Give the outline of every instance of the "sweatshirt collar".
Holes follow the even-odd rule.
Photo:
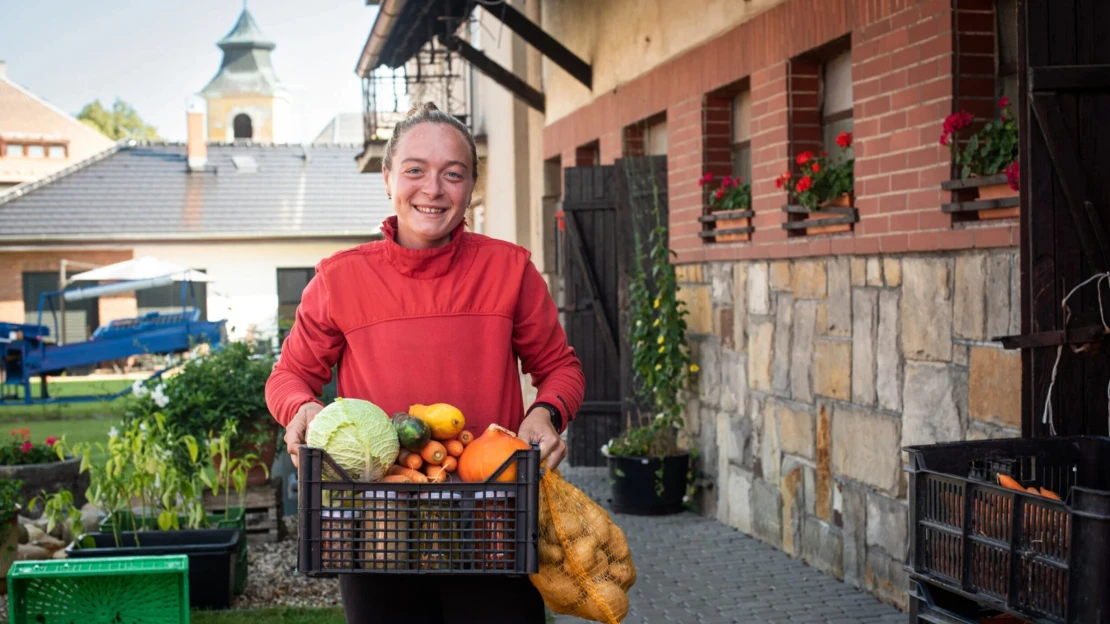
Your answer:
[[[465,228],[465,219],[451,232],[451,240],[444,246],[427,249],[411,249],[403,247],[396,241],[398,222],[397,215],[388,217],[381,226],[386,248],[386,256],[397,271],[406,276],[421,279],[441,277],[450,269],[456,257]]]

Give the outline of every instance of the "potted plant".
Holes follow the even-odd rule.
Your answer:
[[[960,132],[971,126],[973,119],[972,113],[962,110],[945,118],[940,143],[949,149],[960,172],[960,179],[946,182],[941,188],[965,194],[964,199],[982,201],[1015,198],[1018,194],[1018,178],[1019,132],[1016,119],[1009,107],[1010,103],[1008,97],[1001,97],[998,102],[999,115],[985,124],[980,130],[969,137],[964,145],[960,147]],[[977,210],[980,219],[1017,217],[1019,206],[1010,203],[1004,206]]]
[[[776,179],[776,187],[787,191],[792,203],[784,207],[785,212],[801,215],[803,220],[815,224],[804,228],[810,234],[834,233],[850,231],[855,218],[854,204],[854,158],[848,157],[847,152],[853,141],[852,133],[842,132],[835,140],[841,152],[841,158],[833,161],[825,151],[819,155],[811,151],[804,151],[796,157],[797,173],[787,171]],[[818,225],[831,219],[838,221],[827,225]]]
[[[7,591],[6,577],[16,557],[18,544],[18,517],[20,508],[22,481],[17,479],[0,479],[0,595],[5,595]]]
[[[710,213],[704,220],[715,223],[714,230],[722,232],[714,236],[717,242],[750,241],[751,216],[753,216],[751,190],[750,185],[743,182],[742,178],[725,175],[720,180],[719,186],[708,194],[708,201]],[[718,179],[707,171],[698,181],[699,186],[707,187]],[[748,231],[726,232],[727,230],[741,230],[748,229]]]
[[[51,435],[41,442],[32,441],[29,428],[10,430],[8,442],[0,445],[0,480],[18,479],[23,483],[21,494],[23,500],[28,500],[40,492],[54,492],[64,490],[84,492],[88,482],[87,476],[82,475],[80,469],[80,459],[72,456],[59,456],[53,446],[59,439]],[[83,504],[85,500],[79,499],[77,504]]]
[[[257,456],[247,480],[247,486],[265,485],[279,445],[279,426],[271,416],[265,403],[265,384],[274,365],[272,355],[245,342],[236,340],[186,363],[176,374],[156,384],[137,382],[133,388],[132,399],[125,411],[125,422],[149,420],[154,413],[163,414],[168,427],[177,435],[189,435],[197,439],[206,439],[210,431],[223,431],[226,421],[234,422],[230,440],[231,456],[241,458],[248,454]],[[184,448],[175,450],[179,458],[183,458]]]
[[[656,220],[647,240],[648,258],[644,257],[644,245],[638,234],[634,234],[636,258],[631,286],[631,345],[638,403],[642,406],[638,423],[604,445],[601,450],[607,459],[612,490],[612,507],[616,512],[636,514],[665,514],[683,511],[690,476],[690,453],[679,446],[678,435],[684,424],[685,395],[688,381],[698,369],[690,360],[686,340],[686,310],[677,296],[677,282],[674,268],[670,263],[667,226],[660,217],[657,195],[652,217]],[[642,422],[644,412],[651,415],[646,423]],[[650,277],[645,265],[650,262]]]

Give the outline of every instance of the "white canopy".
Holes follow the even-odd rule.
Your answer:
[[[89,281],[134,280],[143,280],[169,276],[178,281],[208,282],[210,278],[204,273],[151,257],[146,256],[102,267],[74,275],[70,279],[74,281],[85,280]]]

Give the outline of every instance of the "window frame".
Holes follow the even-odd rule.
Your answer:
[[[827,152],[834,153],[834,148],[840,147],[835,144],[836,137],[826,137],[826,132],[831,125],[846,121],[850,121],[847,132],[854,132],[854,96],[853,81],[851,73],[851,46],[831,51],[821,61],[818,92],[819,94],[818,111],[821,127],[821,141],[823,149]],[[848,78],[845,84],[848,90],[849,107],[830,113],[826,112],[829,99],[828,72],[830,63],[842,57],[847,57]],[[854,148],[850,146],[847,150],[847,158],[854,158]]]

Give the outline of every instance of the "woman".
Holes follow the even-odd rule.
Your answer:
[[[294,325],[265,389],[272,415],[286,428],[285,440],[295,465],[311,419],[324,407],[316,398],[338,362],[338,396],[370,400],[390,414],[407,410],[412,403],[449,403],[462,410],[468,430],[479,436],[493,422],[540,446],[541,455],[552,468],[565,457],[566,447],[559,434],[574,416],[584,396],[582,367],[558,322],[556,306],[525,248],[464,231],[464,219],[478,175],[476,145],[467,127],[430,103],[416,106],[396,127],[385,147],[382,175],[396,214],[382,224],[384,239],[341,252],[322,261],[303,294]],[[544,622],[543,600],[526,577],[341,575],[340,585],[347,622],[484,622]],[[537,400],[524,411],[517,361],[537,389]]]

